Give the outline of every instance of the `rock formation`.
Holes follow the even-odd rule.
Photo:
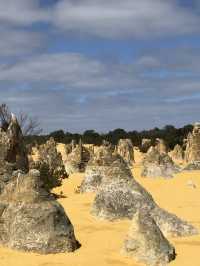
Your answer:
[[[75,148],[73,144],[72,147],[72,152],[68,155],[66,160],[65,163],[65,167],[68,174],[72,174],[76,172],[84,172],[87,164],[90,158],[90,154],[89,150],[82,145],[82,141],[80,139],[79,145],[76,145]]]
[[[102,141],[102,146],[105,147],[112,147],[112,145],[109,141],[105,140]]]
[[[151,139],[144,138],[142,139],[141,148],[142,153],[143,152],[147,152],[147,151],[151,146],[152,142],[151,144]]]
[[[124,176],[113,176],[113,180],[107,180],[100,186],[93,203],[91,213],[100,219],[104,220],[108,220],[112,221],[120,219],[132,219],[134,213],[142,207],[148,209],[149,212],[154,208],[154,204],[153,199],[149,193],[145,190],[135,181],[130,173],[129,175],[124,174]]]
[[[189,133],[187,140],[186,146],[185,157],[186,163],[189,165],[185,168],[188,170],[191,170],[200,169],[200,123],[195,123],[194,126],[192,133]]]
[[[47,191],[47,184],[43,181],[47,181],[42,175],[40,178],[40,171],[33,169],[28,174],[28,161],[27,152],[24,144],[22,132],[15,116],[12,115],[10,123],[5,127],[0,129],[0,183],[1,187],[0,200],[0,245],[14,249],[25,251],[29,251],[41,253],[53,253],[69,251],[73,251],[80,246],[75,238],[72,224],[69,220],[60,204],[54,200],[53,196]],[[44,170],[44,165],[48,165],[48,170],[54,175],[62,172],[60,168],[61,164],[52,139],[47,144],[40,147],[39,150],[40,159],[39,163],[43,168],[40,170]]]
[[[1,190],[3,187],[5,182],[9,181],[13,171],[20,169],[23,171],[27,172],[28,170],[28,158],[25,146],[21,129],[15,116],[13,115],[12,114],[10,123],[4,128],[0,128],[0,184]]]
[[[113,150],[111,146],[107,145],[108,146],[101,146],[93,155],[87,165],[85,173],[85,178],[82,183],[80,187],[80,191],[81,193],[88,192],[93,192],[97,191],[99,187],[102,183],[104,179],[108,177],[107,172],[107,171],[115,160],[123,160],[119,155],[115,154],[113,154]]]
[[[152,197],[139,183],[135,181],[130,170],[124,161],[117,159],[112,162],[104,171],[103,176],[99,172],[101,182],[95,198],[93,203],[91,213],[100,219],[106,219],[111,221],[121,219],[132,219],[133,215],[143,209],[151,215],[154,220],[161,230],[165,235],[176,236],[184,236],[197,233],[197,230],[192,226],[186,222],[181,220],[176,216],[160,208],[155,202]]]
[[[167,152],[167,148],[164,140],[162,139],[157,138],[156,141],[155,149],[156,147],[156,149],[160,154],[165,153]]]
[[[73,227],[69,219],[66,215],[64,210],[60,204],[54,200],[50,194],[46,191],[38,170],[32,170],[27,174],[23,174],[19,171],[13,173],[12,179],[5,187],[3,192],[0,196],[0,222],[1,226],[0,231],[0,244],[3,246],[18,250],[35,252],[45,254],[49,253],[70,252],[78,248],[80,245],[75,238]]]
[[[134,151],[132,141],[129,139],[120,139],[117,146],[117,151],[120,156],[128,163],[128,165],[132,166],[132,165],[134,161]]]
[[[173,161],[182,162],[184,158],[184,152],[182,148],[178,143],[174,148],[173,151],[170,152],[170,155]]]
[[[164,236],[154,220],[148,213],[142,209],[135,214],[133,218],[131,227],[124,243],[123,251],[127,255],[133,257],[139,261],[151,266],[163,266],[175,259],[176,256],[174,248]]]
[[[30,161],[30,168],[33,169],[38,169],[41,173],[42,177],[45,179],[44,182],[46,186],[47,190],[57,186],[61,185],[62,180],[63,178],[67,178],[68,176],[65,170],[65,167],[63,163],[61,154],[57,152],[56,143],[53,138],[51,138],[44,144],[39,146],[38,151],[37,161]]]
[[[173,175],[179,171],[179,167],[178,166],[174,164],[173,160],[171,159],[167,153],[163,152],[162,153],[158,151],[158,149],[154,147],[151,147],[148,151],[142,162],[142,171],[141,175],[144,177],[164,177],[166,178],[173,177]]]

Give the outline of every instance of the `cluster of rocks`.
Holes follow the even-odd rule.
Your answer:
[[[134,148],[131,140],[129,139],[120,139],[117,146],[117,153],[125,160],[128,165],[132,166],[134,162]]]
[[[189,133],[188,137],[187,138],[186,143],[185,160],[188,165],[185,169],[188,170],[199,170],[200,168],[200,123],[195,123],[194,126],[192,133]]]
[[[51,188],[61,184],[62,178],[67,177],[61,154],[57,152],[55,140],[51,139],[45,144],[38,147],[38,159],[28,161],[27,151],[24,144],[22,132],[15,116],[13,114],[10,122],[6,127],[0,129],[0,245],[14,249],[25,251],[30,251],[45,254],[63,252],[72,252],[81,246],[76,239],[73,226],[61,205],[56,201],[54,196],[49,192]],[[166,238],[168,237],[187,236],[197,234],[197,229],[185,221],[159,207],[149,192],[134,179],[130,167],[134,161],[133,145],[129,139],[119,141],[117,148],[114,152],[113,146],[106,142],[94,152],[83,147],[81,140],[78,146],[73,142],[68,148],[66,164],[68,174],[85,170],[85,178],[80,187],[80,192],[97,192],[90,212],[97,218],[112,221],[123,219],[129,219],[133,221],[123,245],[123,252],[150,266],[165,265],[176,257],[175,249]],[[166,145],[162,140],[157,139],[156,146],[149,149],[143,161],[143,176],[159,176],[170,177],[179,170],[167,153]],[[188,142],[186,150],[186,157],[188,162],[193,164],[200,162],[200,124],[196,124],[192,133],[188,138]],[[176,146],[173,155],[177,160],[181,158],[182,151],[180,146]]]
[[[92,214],[101,219],[114,220],[126,218],[132,219],[134,214],[141,209],[145,209],[155,220],[166,236],[167,235],[174,236],[187,235],[195,233],[195,229],[186,222],[182,221],[177,217],[159,208],[148,191],[143,188],[134,178],[131,171],[127,166],[127,165],[124,161],[117,158],[113,160],[106,170],[101,178],[101,184],[98,189],[94,201],[92,208]]]
[[[147,263],[149,265],[163,265],[175,258],[175,252],[174,247],[170,244],[166,238],[168,236],[187,236],[197,234],[197,230],[193,226],[177,217],[177,216],[162,209],[156,204],[152,196],[135,180],[129,167],[123,158],[118,155],[112,153],[112,151],[109,147],[105,148],[101,147],[99,151],[88,164],[85,178],[80,188],[81,192],[91,191],[96,192],[96,195],[92,206],[91,213],[99,219],[113,221],[121,219],[132,219],[132,226],[124,243],[124,247],[123,249],[126,254],[138,259],[139,261]]]
[[[167,153],[163,151],[161,153],[161,147],[164,148],[164,147],[159,145],[159,148],[153,146],[149,149],[142,162],[142,171],[141,175],[144,177],[164,177],[166,178],[173,177],[173,175],[179,172],[180,168],[174,163],[172,159]]]
[[[91,151],[90,151],[85,147],[82,145],[82,141],[80,140],[78,145],[76,145],[74,141],[72,142],[71,147],[71,151],[68,155],[65,161],[65,168],[68,174],[72,174],[76,172],[84,172],[87,164],[89,160],[91,155]]]
[[[63,179],[68,177],[62,158],[61,153],[58,152],[56,147],[57,145],[54,139],[50,138],[46,143],[39,146],[37,150],[37,160],[29,160],[29,165],[31,169],[38,169],[40,172],[44,180],[44,184],[46,185],[46,188],[50,190],[54,187],[61,185]]]
[[[52,195],[46,188],[42,174],[36,169],[29,170],[28,159],[20,127],[15,116],[13,114],[9,125],[5,128],[1,128],[0,133],[0,181],[1,185],[0,196],[0,245],[18,250],[29,251],[46,254],[47,253],[70,252],[75,250],[80,246],[79,242],[75,238],[73,226],[70,221],[61,205],[55,199]],[[52,140],[42,149],[44,153],[42,156],[52,169],[55,166],[52,158],[49,158],[50,151],[46,147],[51,144]]]

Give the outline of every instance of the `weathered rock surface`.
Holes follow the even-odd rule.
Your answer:
[[[117,151],[119,155],[123,158],[128,165],[132,166],[134,162],[134,148],[131,140],[129,139],[120,139],[117,146]]]
[[[184,152],[182,148],[178,143],[174,148],[173,151],[170,152],[170,155],[173,161],[182,162],[184,159]]]
[[[99,187],[95,198],[92,206],[91,213],[95,216],[100,219],[104,219],[112,221],[120,219],[132,219],[133,215],[143,209],[151,215],[165,235],[176,236],[185,236],[190,235],[197,234],[197,230],[191,225],[184,221],[183,221],[176,216],[160,208],[155,202],[150,193],[147,192],[139,183],[135,181],[130,170],[124,162],[117,159],[108,167],[101,178],[101,183]]]
[[[5,183],[9,180],[11,176],[13,171],[20,169],[26,172],[28,171],[28,158],[26,149],[23,138],[22,132],[17,120],[15,116],[13,114],[9,125],[5,128],[4,129],[0,128],[0,183],[1,189],[2,189]]]
[[[109,145],[107,146],[101,146],[94,154],[88,163],[85,173],[85,178],[82,183],[80,187],[80,191],[81,193],[88,192],[93,192],[97,191],[99,187],[105,179],[110,177],[109,176],[108,172],[109,170],[111,165],[117,160],[125,165],[127,169],[128,168],[123,159],[118,155],[117,154],[113,154],[113,150],[111,146]],[[120,175],[120,164],[116,164],[118,171],[117,175]]]
[[[142,139],[141,148],[142,153],[143,152],[147,152],[147,150],[151,147],[152,141],[151,143],[151,139],[144,138]]]
[[[44,182],[46,186],[47,189],[52,189],[53,187],[60,186],[62,182],[62,178],[63,179],[68,177],[67,171],[66,173],[65,167],[63,163],[61,154],[57,152],[56,143],[53,138],[50,138],[45,144],[41,145],[38,147],[38,151],[37,160],[35,161],[29,161],[30,168],[33,169],[37,169],[41,172],[41,176],[44,178]]]
[[[200,168],[200,123],[195,123],[194,125],[193,132],[188,135],[186,146],[185,157],[186,163],[188,163],[188,165],[186,168],[186,170],[199,170]]]
[[[173,160],[170,158],[168,154],[163,152],[161,154],[156,148],[152,147],[148,150],[148,151],[142,162],[142,171],[141,175],[144,177],[167,177],[165,178],[173,177],[174,174],[179,172],[179,170],[180,170],[178,166],[174,164]]]
[[[156,207],[152,210],[151,215],[165,236],[176,237],[184,237],[198,234],[198,230],[188,222],[181,219],[174,214],[171,213],[163,209],[158,206],[154,206]]]
[[[191,171],[200,170],[200,162],[192,162],[194,163],[189,163],[183,170],[187,171]]]
[[[167,149],[165,141],[163,139],[157,138],[156,141],[155,149],[161,154],[163,153],[167,153]]]
[[[45,189],[39,171],[35,170],[31,170],[26,176],[18,171],[15,173],[11,180],[5,187],[3,192],[0,196],[0,244],[6,247],[18,250],[35,252],[40,253],[47,253],[70,252],[78,248],[80,245],[75,238],[73,227],[62,206],[57,202],[51,196]]]
[[[150,211],[154,208],[155,204],[154,205],[153,199],[150,194],[139,185],[136,181],[132,180],[127,181],[125,180],[115,180],[111,182],[105,182],[99,189],[96,195],[92,208],[91,213],[100,219],[114,221],[114,220],[123,219],[127,218],[132,219],[133,215],[141,208],[144,208]]]
[[[72,174],[78,172],[84,172],[87,164],[91,156],[89,150],[83,146],[81,141],[80,140],[79,145],[75,146],[73,144],[72,148],[72,152],[68,155],[66,160],[65,163],[65,167],[68,174]]]
[[[176,256],[174,248],[164,236],[154,220],[148,213],[142,209],[135,214],[133,218],[131,227],[124,243],[123,251],[127,255],[133,257],[139,261],[144,263],[150,266],[164,266],[171,261],[175,259]]]

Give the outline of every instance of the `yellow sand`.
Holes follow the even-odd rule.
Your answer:
[[[130,225],[130,221],[122,221],[113,223],[98,221],[90,215],[90,209],[94,196],[93,194],[86,194],[82,195],[74,193],[74,189],[79,185],[83,177],[83,174],[76,174],[65,180],[62,187],[56,189],[57,193],[63,192],[66,197],[59,200],[64,207],[74,226],[76,236],[82,245],[82,247],[74,253],[70,253],[53,255],[46,255],[30,254],[13,251],[4,248],[0,248],[0,266],[105,266],[109,265],[116,266],[137,266],[142,265],[135,262],[129,258],[125,258],[120,253],[123,241]],[[140,178],[140,168],[136,165],[134,170],[134,174],[138,181],[149,190],[160,205],[166,209],[175,213],[181,217],[187,220],[200,229],[200,172],[181,173],[172,180]],[[175,246],[178,258],[169,265],[180,266],[200,266],[200,236],[171,239],[170,240]],[[197,188],[192,188],[187,185],[188,180],[192,180],[196,184]]]

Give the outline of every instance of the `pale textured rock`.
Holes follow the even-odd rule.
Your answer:
[[[78,248],[80,245],[75,238],[73,227],[62,206],[57,202],[52,197],[44,188],[42,180],[39,171],[35,170],[31,170],[26,176],[18,172],[6,186],[0,197],[0,222],[1,226],[0,231],[0,244],[6,247],[19,250],[41,253],[46,253],[71,252]]]
[[[0,128],[0,186],[2,190],[3,188],[5,183],[11,178],[12,172],[18,169],[20,169],[26,172],[28,171],[28,158],[26,148],[25,146],[21,129],[15,116],[13,114],[10,122],[8,126],[4,129]]]
[[[68,177],[67,171],[66,173],[65,167],[63,163],[61,154],[57,150],[57,145],[53,138],[51,138],[44,144],[39,146],[37,152],[37,160],[35,161],[29,161],[29,165],[31,169],[38,169],[41,173],[45,183],[46,189],[52,189],[53,187],[60,186],[62,182],[62,178],[63,179]]]
[[[157,138],[156,141],[155,149],[156,147],[156,149],[160,154],[168,152],[167,151],[167,149],[165,141],[162,139]]]
[[[135,214],[133,218],[131,227],[124,243],[123,252],[127,255],[133,257],[140,262],[142,262],[150,266],[164,266],[171,261],[174,260],[176,256],[174,248],[164,236],[154,220],[148,213],[142,209]]]
[[[131,140],[129,139],[120,139],[117,146],[117,151],[120,156],[125,160],[128,165],[132,166],[134,162],[134,148]]]
[[[144,208],[150,211],[154,208],[155,204],[154,205],[153,199],[150,194],[139,185],[136,181],[132,180],[127,181],[125,180],[113,180],[115,181],[105,183],[99,188],[92,206],[91,213],[100,219],[104,220],[108,220],[112,221],[120,219],[132,219],[133,215],[141,208]]]
[[[188,135],[186,146],[185,156],[185,160],[188,165],[187,166],[185,169],[186,170],[199,170],[200,168],[200,123],[195,123],[194,125],[193,132]]]
[[[143,152],[147,152],[149,148],[150,148],[152,143],[151,139],[144,138],[142,139],[141,148],[142,153]]]
[[[83,146],[81,141],[78,143],[80,144],[75,146],[75,144],[72,145],[72,152],[68,154],[68,155],[65,161],[65,167],[68,174],[72,174],[78,172],[84,172],[87,164],[91,156],[89,150]]]
[[[107,168],[102,179],[92,206],[91,213],[95,216],[100,219],[104,219],[112,221],[120,219],[132,219],[133,215],[143,209],[151,215],[165,235],[176,236],[184,236],[196,234],[198,233],[196,229],[191,225],[184,221],[180,219],[175,215],[168,212],[160,208],[155,202],[150,193],[146,190],[137,182],[135,180],[130,170],[124,162],[117,159],[113,161],[111,165]]]
[[[108,174],[109,169],[113,169],[109,167],[115,162],[117,161],[120,163],[114,164],[116,165],[114,166],[118,168],[118,172],[117,175],[121,174],[120,173],[120,164],[122,164],[130,171],[127,165],[121,157],[122,156],[116,155],[118,154],[113,154],[113,150],[111,146],[109,145],[105,146],[105,145],[99,148],[94,154],[88,163],[85,173],[85,177],[80,187],[80,191],[81,193],[88,192],[93,192],[97,191],[99,187],[105,180],[105,179],[109,178],[109,172]],[[124,176],[124,171],[123,174]]]
[[[183,162],[184,158],[184,152],[182,148],[178,143],[174,148],[173,151],[170,152],[170,155],[173,161],[182,162]]]
[[[173,177],[174,174],[179,172],[180,169],[179,168],[172,160],[167,153],[164,152],[160,153],[156,148],[152,147],[148,150],[148,151],[144,158],[142,162],[142,171],[141,175],[145,177],[167,177],[165,178]]]
[[[198,230],[193,226],[186,221],[183,220],[176,216],[176,215],[169,212],[157,206],[152,210],[151,215],[156,223],[162,231],[165,236],[176,237],[184,237],[198,234]]]

